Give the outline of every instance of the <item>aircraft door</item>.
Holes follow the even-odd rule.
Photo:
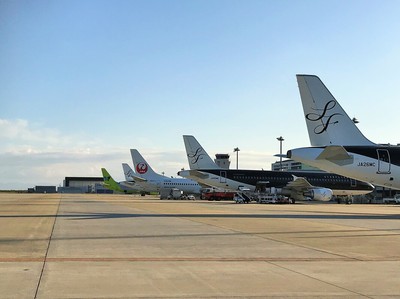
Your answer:
[[[386,174],[390,173],[390,155],[388,150],[384,149],[379,149],[377,150],[378,160],[378,173],[381,174]]]
[[[225,171],[220,171],[220,183],[226,183],[227,172]]]
[[[354,189],[357,185],[357,181],[353,179],[350,179],[351,187],[354,187]]]

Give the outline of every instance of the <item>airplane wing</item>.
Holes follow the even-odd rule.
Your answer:
[[[349,155],[345,148],[342,146],[327,146],[316,159],[317,160],[327,160],[333,163],[341,165],[349,164],[353,163],[353,156]]]
[[[288,183],[285,187],[286,188],[291,189],[297,191],[301,191],[309,189],[314,187],[313,185],[308,182],[305,178],[301,177],[297,177],[293,175],[294,179],[294,180]]]
[[[293,175],[294,180],[288,183],[284,188],[290,191],[292,196],[296,196],[300,199],[304,199],[306,195],[307,196],[314,200],[323,201],[329,201],[332,197],[333,193],[331,189],[314,186],[306,179],[302,177],[297,177]]]

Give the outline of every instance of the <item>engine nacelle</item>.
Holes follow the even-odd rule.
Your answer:
[[[323,201],[330,201],[333,195],[333,191],[331,189],[325,188],[314,188],[304,193],[304,196],[306,196],[312,199],[312,200]]]

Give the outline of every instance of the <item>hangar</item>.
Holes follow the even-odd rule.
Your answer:
[[[113,193],[103,186],[103,177],[65,177],[65,180],[63,182],[63,187],[58,187],[58,192],[63,193]]]

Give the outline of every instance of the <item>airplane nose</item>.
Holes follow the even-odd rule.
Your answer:
[[[287,152],[287,158],[291,158],[292,152],[293,151],[289,150]]]

